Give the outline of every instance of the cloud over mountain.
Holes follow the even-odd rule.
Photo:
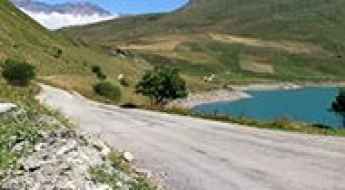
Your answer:
[[[109,12],[98,6],[87,2],[78,2],[72,3],[54,4],[52,5],[37,1],[29,0],[11,0],[16,5],[23,11],[34,19],[41,24],[49,29],[58,29],[63,27],[77,25],[82,25],[102,21],[112,19],[118,16],[117,15],[113,15]]]

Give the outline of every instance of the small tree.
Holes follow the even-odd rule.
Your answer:
[[[331,111],[335,113],[342,118],[342,124],[344,128],[345,126],[345,89],[340,89],[340,90],[338,94],[332,104]]]
[[[24,62],[19,62],[14,60],[8,59],[8,61],[7,59],[3,65],[3,67],[2,76],[10,83],[16,85],[24,86],[29,84],[31,80],[33,80],[34,79],[36,75],[34,66]]]
[[[152,104],[163,105],[167,104],[170,101],[179,98],[183,98],[188,95],[185,81],[181,78],[177,69],[169,67],[163,66],[155,67],[154,70],[147,72],[136,86],[136,92],[150,98]]]

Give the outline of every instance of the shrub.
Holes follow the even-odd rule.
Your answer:
[[[101,67],[97,65],[93,65],[91,68],[92,72],[95,73],[100,73],[101,71]]]
[[[338,94],[335,99],[332,103],[331,107],[331,111],[335,113],[340,117],[342,118],[342,127],[344,127],[345,129],[345,89],[340,89]]]
[[[95,85],[94,86],[94,91],[99,95],[114,101],[118,102],[121,98],[121,91],[119,86],[112,83],[108,81],[103,81],[101,82],[100,82]]]
[[[148,71],[143,77],[141,81],[136,85],[136,92],[143,95],[148,97],[151,99],[151,103],[159,105],[165,105],[170,101],[179,98],[183,98],[188,95],[185,81],[181,78],[177,69],[169,67],[163,66],[155,67],[153,71]]]
[[[57,47],[53,47],[53,56],[58,59],[59,58],[62,56],[63,52],[63,50]]]
[[[128,80],[124,78],[124,79],[119,80],[120,84],[125,87],[129,87],[130,85],[129,81]]]
[[[16,60],[13,60],[9,59],[5,61],[5,64],[3,64],[3,68],[2,75],[9,83],[16,85],[24,86],[29,84],[31,80],[33,80],[34,79],[36,75],[34,66],[24,62],[14,61]]]
[[[105,80],[107,77],[103,72],[100,66],[96,65],[95,65],[91,67],[92,72],[96,74],[97,78],[101,80]]]

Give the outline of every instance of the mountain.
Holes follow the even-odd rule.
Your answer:
[[[87,44],[106,46],[112,48],[128,49],[139,54],[152,64],[170,64],[181,69],[184,74],[197,80],[206,75],[216,74],[219,81],[223,83],[253,80],[304,80],[311,81],[344,80],[345,74],[345,12],[345,1],[339,0],[286,0],[282,1],[272,0],[191,0],[186,6],[174,12],[165,14],[153,14],[128,17],[85,26],[68,28],[59,32],[67,35],[75,41]]]
[[[85,95],[90,96],[94,96],[92,86],[97,80],[96,76],[91,71],[92,65],[99,65],[110,80],[115,80],[119,74],[124,74],[130,81],[135,81],[139,75],[148,65],[134,62],[129,58],[122,58],[109,55],[109,53],[105,53],[98,48],[88,47],[79,44],[75,44],[65,37],[61,35],[48,30],[43,27],[26,15],[7,0],[0,0],[0,64],[7,58],[25,61],[36,66],[39,80],[43,81],[68,89],[76,90]],[[2,81],[0,76],[0,83]]]
[[[111,13],[96,5],[92,4],[88,2],[80,2],[70,3],[56,4],[52,5],[45,3],[37,1],[27,0],[12,0],[13,3],[19,7],[28,11],[37,12],[51,13],[55,12],[63,14],[82,15],[90,15],[97,14],[103,16],[111,16]]]
[[[26,13],[32,17],[37,21],[46,27],[50,29],[57,29],[62,27],[87,24],[106,20],[113,19],[117,15],[113,15],[109,12],[98,6],[88,2],[78,2],[58,4],[49,4],[37,1],[27,0],[12,0],[13,3]]]

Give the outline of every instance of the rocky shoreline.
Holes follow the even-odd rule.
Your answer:
[[[168,105],[168,107],[173,108],[178,108],[191,109],[196,106],[213,102],[228,101],[236,101],[241,99],[250,98],[252,97],[247,93],[242,91],[229,89],[220,89],[222,90],[217,90],[203,93],[195,94],[190,94],[187,98],[183,99],[176,100],[172,102]]]
[[[194,94],[190,94],[187,98],[181,99],[176,100],[167,105],[168,108],[176,108],[191,109],[197,106],[210,103],[226,101],[237,101],[243,99],[251,98],[251,95],[244,91],[259,91],[282,90],[295,90],[302,89],[308,87],[345,87],[345,82],[341,82],[309,83],[287,83],[283,82],[281,83],[263,83],[244,85],[230,85],[225,89],[223,89],[206,92]]]

